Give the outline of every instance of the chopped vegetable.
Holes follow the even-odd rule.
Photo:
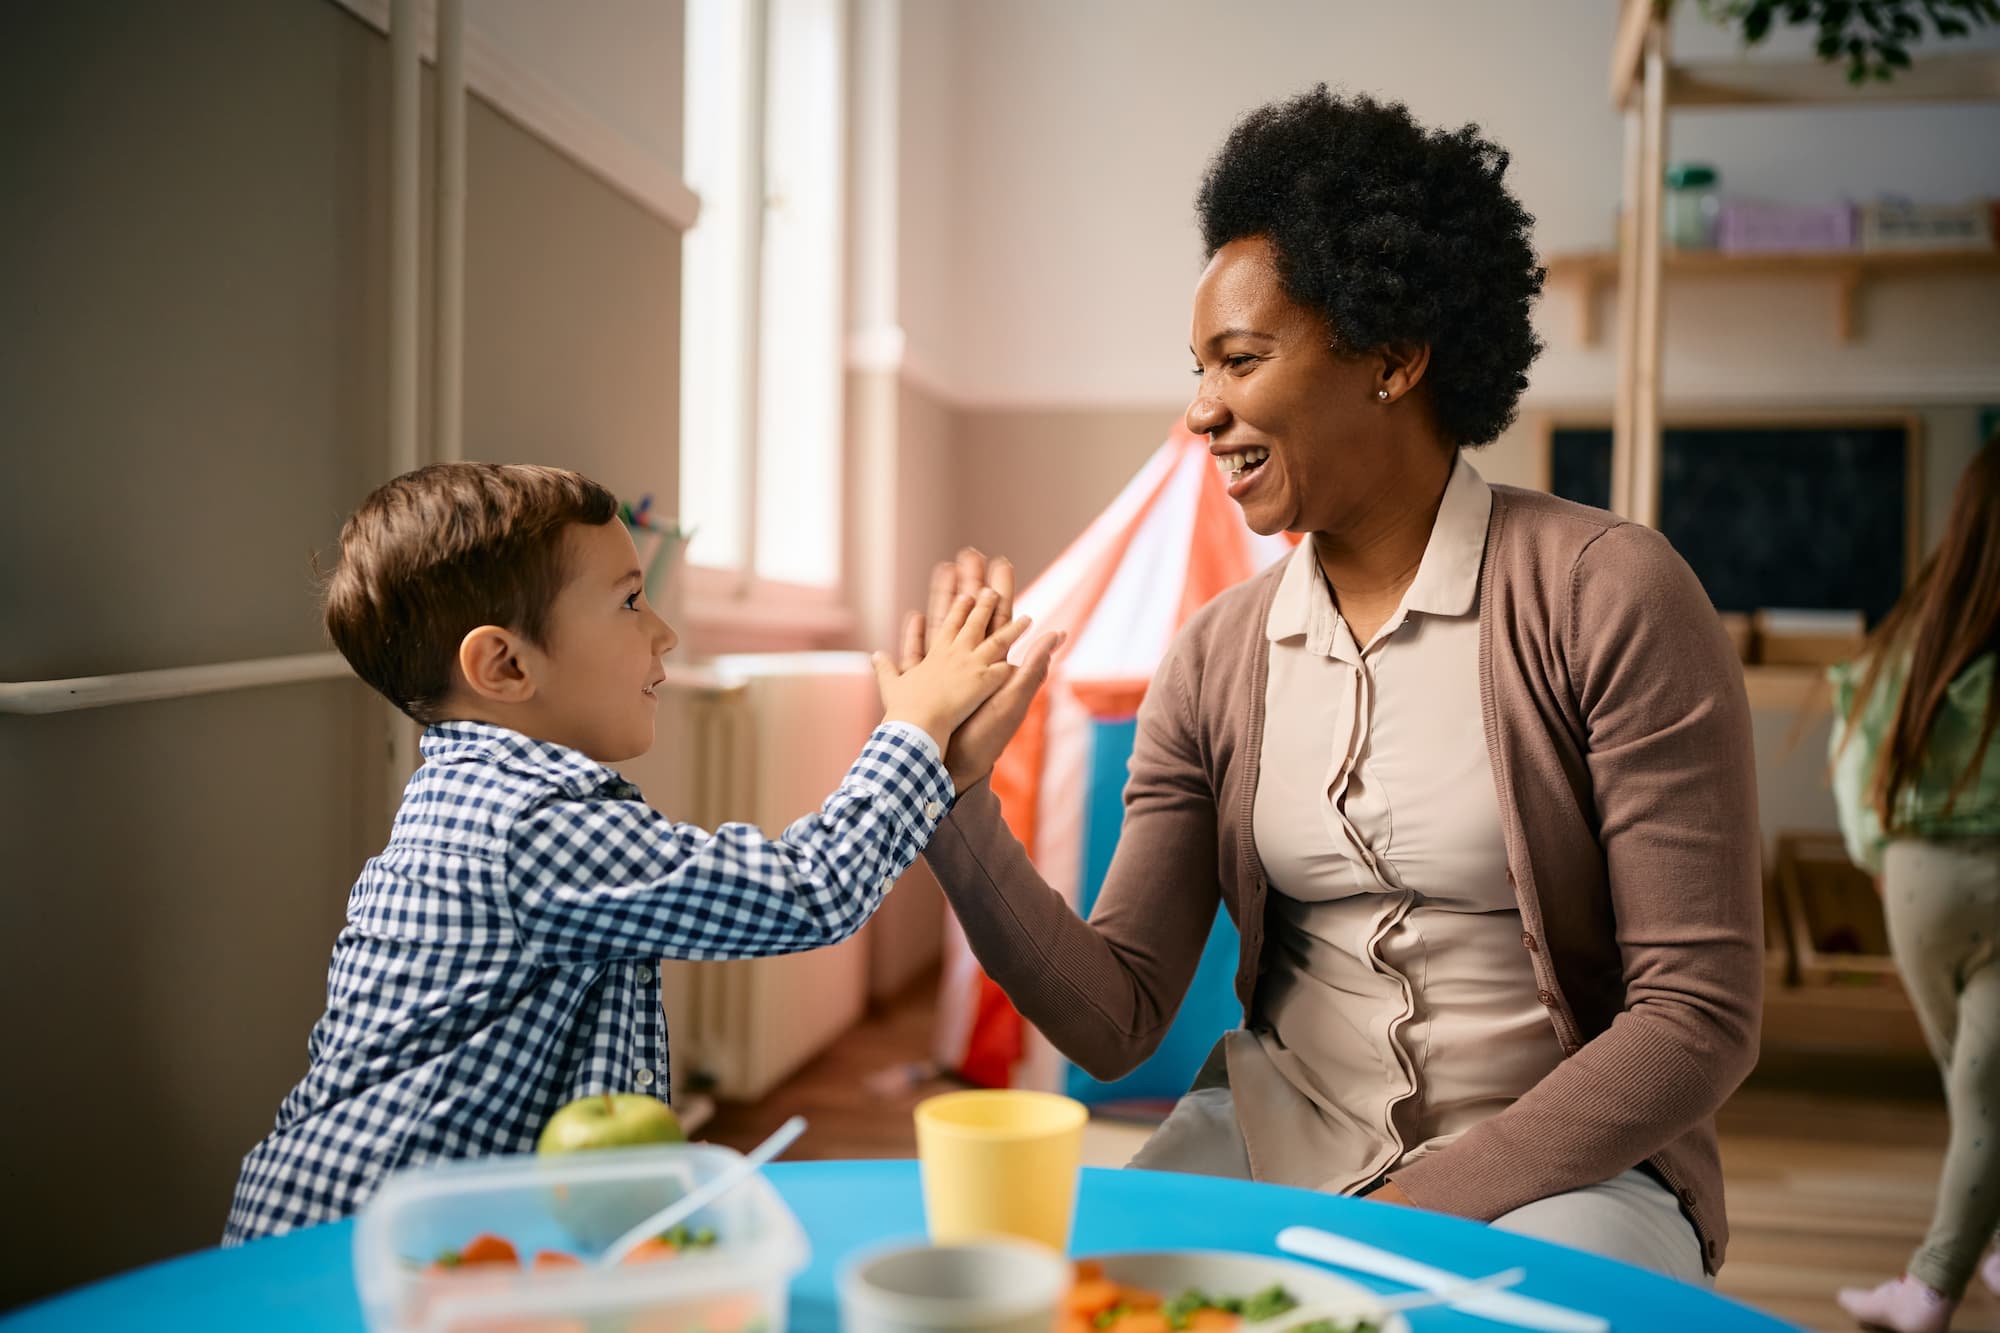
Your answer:
[[[1276,1283],[1247,1297],[1218,1295],[1191,1288],[1165,1300],[1157,1293],[1119,1283],[1105,1277],[1100,1264],[1085,1260],[1076,1265],[1076,1279],[1064,1303],[1057,1333],[1232,1333],[1239,1325],[1276,1317],[1298,1306],[1298,1300]],[[1368,1319],[1314,1321],[1287,1333],[1380,1333],[1378,1324]]]

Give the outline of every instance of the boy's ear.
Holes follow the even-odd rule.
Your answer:
[[[486,624],[470,631],[461,642],[458,655],[459,668],[468,688],[474,697],[485,701],[516,704],[525,702],[535,694],[535,681],[517,636],[503,628]]]

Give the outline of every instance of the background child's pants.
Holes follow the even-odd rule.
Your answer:
[[[1883,891],[1892,953],[1944,1076],[1950,1132],[1931,1230],[1909,1263],[1909,1274],[1950,1297],[1961,1295],[2000,1219],[2000,958],[1994,938],[2000,933],[2000,839],[1896,840],[1885,850]]]

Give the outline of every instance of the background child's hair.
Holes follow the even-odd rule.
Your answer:
[[[421,724],[434,721],[455,680],[458,649],[466,633],[483,625],[497,625],[542,644],[549,610],[565,581],[564,532],[572,524],[602,525],[617,516],[617,501],[608,490],[576,472],[542,466],[451,463],[429,466],[396,478],[373,491],[341,529],[339,562],[326,587],[325,625],[335,645],[362,679]]]
[[[1975,659],[2000,650],[2000,430],[1996,430],[1972,459],[1958,481],[1941,543],[1899,601],[1869,637],[1867,664],[1849,712],[1843,748],[1856,732],[1869,700],[1892,660],[1907,651],[1910,666],[1877,762],[1869,797],[1886,832],[1899,832],[1898,809],[1903,792],[1923,775],[1931,731],[1943,710],[1949,686]],[[2000,720],[2000,689],[1990,693],[1973,756],[1955,777],[1944,807],[1947,813],[1979,772]]]

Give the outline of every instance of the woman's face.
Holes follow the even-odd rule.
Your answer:
[[[1394,490],[1400,469],[1385,402],[1376,396],[1388,372],[1382,357],[1337,354],[1324,319],[1284,294],[1268,240],[1251,236],[1218,249],[1199,281],[1194,297],[1190,345],[1201,382],[1184,418],[1192,433],[1210,436],[1212,454],[1222,461],[1230,495],[1241,507],[1249,526],[1257,532],[1342,532]]]

